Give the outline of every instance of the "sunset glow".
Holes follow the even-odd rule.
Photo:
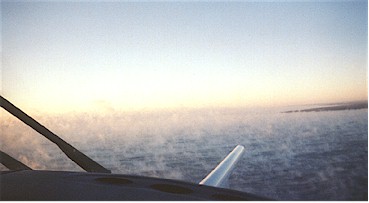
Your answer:
[[[2,95],[28,111],[54,112],[113,110],[132,110],[166,108],[279,106],[284,105],[361,100],[367,100],[367,1],[331,2],[186,2],[157,2],[153,3],[133,2],[23,2],[1,1],[2,23]]]

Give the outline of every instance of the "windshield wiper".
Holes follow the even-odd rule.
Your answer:
[[[105,168],[87,156],[59,137],[35,120],[22,111],[0,95],[0,103],[1,107],[35,130],[55,144],[74,162],[86,171],[88,172],[111,173],[111,171]]]
[[[2,151],[0,151],[0,163],[2,164],[7,168],[11,170],[32,170],[31,168],[19,161],[7,154]]]

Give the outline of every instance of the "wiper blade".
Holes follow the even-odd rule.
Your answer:
[[[110,173],[112,172],[105,168],[87,156],[59,137],[35,120],[22,111],[0,95],[0,103],[1,107],[7,111],[38,132],[55,144],[74,162],[80,166],[80,167],[89,172]]]
[[[11,170],[32,170],[31,168],[19,161],[7,154],[2,151],[0,151],[0,163],[2,164],[7,168]]]

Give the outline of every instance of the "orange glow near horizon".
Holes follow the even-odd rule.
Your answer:
[[[96,89],[89,90],[91,91],[74,89],[76,92],[60,95],[56,92],[50,93],[45,97],[36,94],[30,95],[12,95],[8,98],[21,108],[25,108],[26,110],[47,113],[80,112],[97,112],[122,111],[133,111],[163,109],[188,108],[205,108],[209,107],[213,108],[222,107],[241,108],[264,107],[274,107],[320,103],[328,103],[363,100],[368,100],[367,88],[360,89],[354,86],[348,86],[339,90],[319,88],[319,85],[301,92],[302,87],[295,86],[291,85],[254,87],[256,86],[237,88],[237,84],[224,86],[208,83],[204,85],[193,83],[186,86],[186,82],[169,85],[172,81],[170,80],[165,81],[161,80],[161,83],[154,85],[142,84],[131,90],[122,90],[120,94]],[[77,95],[80,90],[83,94]]]

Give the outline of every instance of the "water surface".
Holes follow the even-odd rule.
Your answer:
[[[246,109],[204,109],[202,110],[186,110],[176,111],[172,110],[157,112],[115,113],[100,115],[87,114],[79,115],[39,116],[40,122],[113,172],[183,180],[184,181],[198,183],[238,144],[245,146],[245,153],[230,178],[230,188],[280,200],[367,200],[368,182],[368,152],[368,109],[319,112],[302,112],[287,114],[280,113],[281,109],[254,110]],[[21,123],[8,118],[2,125],[2,150],[35,169],[52,170],[81,170],[77,165],[71,162],[54,146]]]

